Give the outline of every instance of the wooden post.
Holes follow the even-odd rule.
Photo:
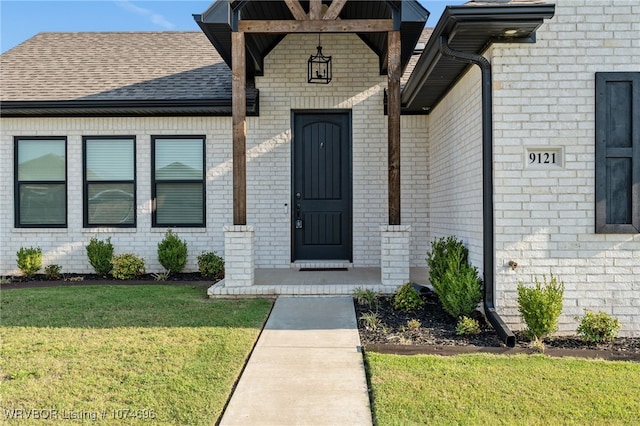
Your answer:
[[[389,31],[388,36],[388,100],[387,104],[388,122],[388,201],[389,225],[401,225],[401,190],[400,167],[401,125],[400,121],[401,107],[400,87],[401,73],[401,40],[399,31]]]
[[[245,34],[242,32],[232,32],[232,121],[233,155],[233,215],[234,225],[246,225],[246,67],[245,44]]]

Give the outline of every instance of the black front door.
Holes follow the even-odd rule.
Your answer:
[[[298,113],[294,114],[292,227],[293,237],[292,260],[313,260],[317,259],[352,260],[351,245],[351,211],[352,207],[351,192],[351,134],[349,113]]]

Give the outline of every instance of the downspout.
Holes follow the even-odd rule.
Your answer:
[[[492,87],[491,64],[484,56],[465,52],[455,51],[449,48],[447,36],[439,36],[439,49],[441,54],[452,59],[480,66],[482,79],[482,140],[483,152],[482,156],[483,184],[483,265],[484,287],[484,307],[485,315],[504,343],[509,347],[514,347],[516,342],[514,333],[510,330],[496,311],[494,291],[495,286],[494,277],[495,264],[494,259],[494,231],[493,180],[493,145],[492,122]]]

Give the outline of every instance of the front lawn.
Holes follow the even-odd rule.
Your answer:
[[[566,424],[619,425],[640,424],[640,363],[585,360],[572,358],[552,358],[541,355],[496,356],[483,354],[446,357],[425,355],[413,356],[399,356],[367,352],[366,356],[373,394],[374,419],[378,425],[444,425],[453,424],[476,425],[494,424],[519,425],[539,424],[543,425]]]
[[[54,419],[72,419],[125,421],[129,424],[214,424],[219,417],[233,386],[271,308],[271,301],[258,299],[226,301],[206,299],[203,287],[146,285],[142,286],[77,286],[1,291],[0,393],[2,397],[1,423],[13,416],[48,417]]]

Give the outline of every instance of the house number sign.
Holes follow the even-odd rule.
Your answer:
[[[561,148],[550,148],[547,147],[543,148],[527,148],[525,154],[525,168],[544,169],[554,169],[563,167],[563,152]]]

